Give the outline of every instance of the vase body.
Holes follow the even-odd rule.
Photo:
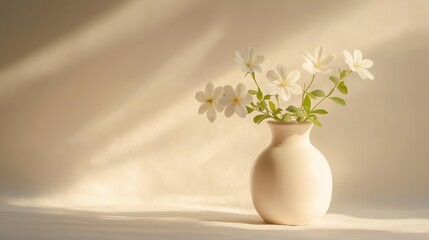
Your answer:
[[[266,223],[292,225],[304,225],[309,224],[321,218],[327,211],[331,202],[332,190],[332,176],[329,164],[320,151],[311,144],[309,136],[313,125],[310,123],[290,123],[268,122],[272,135],[272,140],[269,146],[258,156],[253,165],[251,176],[251,192],[253,203],[258,213]]]

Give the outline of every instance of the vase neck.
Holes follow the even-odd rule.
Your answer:
[[[278,145],[285,141],[291,141],[310,142],[310,137],[309,139],[310,132],[314,124],[305,122],[306,123],[286,123],[274,122],[270,121],[268,124],[271,130],[272,134],[272,144]]]

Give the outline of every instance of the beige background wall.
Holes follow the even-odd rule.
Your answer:
[[[361,80],[356,74],[351,77],[346,109],[330,103],[325,105],[330,113],[321,119],[325,127],[312,130],[312,141],[326,156],[332,167],[335,185],[331,211],[344,213],[365,209],[420,209],[429,207],[428,155],[429,111],[427,107],[429,52],[429,1],[165,1],[0,1],[0,195],[3,203],[36,206],[59,207],[154,209],[160,206],[177,206],[230,209],[252,211],[248,182],[251,164],[256,155],[269,143],[270,135],[265,123],[255,127],[250,118],[244,119],[219,117],[213,125],[197,113],[198,105],[193,94],[211,80],[216,85],[244,83],[249,87],[253,86],[249,79],[244,79],[238,65],[232,60],[234,51],[252,46],[267,59],[263,66],[264,71],[272,69],[279,63],[302,70],[302,85],[310,76],[301,69],[301,50],[311,51],[320,43],[337,56],[336,65],[344,66],[341,50],[358,48],[375,63],[371,71],[375,76],[375,81]],[[316,84],[328,89],[329,80],[321,79]],[[263,75],[258,75],[260,81],[265,82]]]

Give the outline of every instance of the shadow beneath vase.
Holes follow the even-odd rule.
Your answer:
[[[27,208],[13,207],[0,210],[0,239],[132,239],[267,239],[291,238],[296,239],[390,239],[426,239],[429,234],[429,218],[423,219],[379,219],[359,218],[345,215],[333,214],[328,214],[320,221],[312,225],[304,226],[289,226],[265,224],[258,215],[212,211],[156,211],[134,212],[97,212],[47,208]]]

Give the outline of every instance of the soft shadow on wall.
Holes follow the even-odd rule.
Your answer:
[[[0,29],[2,36],[0,39],[0,50],[1,54],[0,63],[0,69],[5,69],[36,52],[37,50],[55,42],[63,36],[75,30],[87,22],[92,21],[104,13],[109,11],[121,5],[120,1],[108,0],[101,2],[95,1],[84,3],[70,0],[58,1],[53,0],[35,1],[15,0],[17,1],[1,1],[0,13],[2,20],[0,23]]]
[[[49,59],[43,58],[44,50],[60,42],[67,36],[77,31],[84,24],[90,21],[94,21],[106,11],[110,11],[121,4],[117,1],[89,2],[85,3],[73,1],[2,1],[0,11],[1,20],[0,25],[1,38],[0,43],[0,130],[1,134],[0,141],[0,172],[0,195],[31,195],[51,189],[50,185],[60,185],[68,181],[74,175],[77,168],[73,163],[76,156],[80,156],[80,147],[70,145],[66,143],[70,125],[77,116],[70,107],[72,100],[66,101],[66,95],[72,96],[75,101],[80,95],[79,89],[70,88],[65,79],[54,73],[44,74],[44,70],[34,71],[30,64],[35,62],[39,67],[49,69],[49,65],[53,65],[61,59]],[[69,44],[63,53],[73,51],[74,46]],[[70,95],[67,90],[75,92]],[[60,89],[61,84],[66,87]]]
[[[60,40],[44,39],[47,43],[38,45],[38,49],[22,55],[20,47],[15,50],[16,56],[29,55],[23,61],[23,67],[17,62],[18,70],[26,69],[26,62],[45,60],[43,50],[59,52],[51,55],[59,58],[66,57],[79,59],[51,72],[36,72],[29,67],[30,76],[18,72],[13,65],[2,74],[3,86],[10,86],[12,90],[2,89],[2,157],[2,175],[3,194],[15,196],[38,195],[51,191],[55,191],[74,182],[85,173],[92,155],[102,150],[119,136],[126,135],[129,128],[157,114],[158,108],[147,102],[155,98],[160,105],[170,105],[168,99],[157,98],[158,92],[162,91],[173,98],[183,98],[183,95],[192,96],[193,92],[188,90],[190,80],[193,85],[200,84],[202,75],[205,81],[222,74],[231,64],[225,64],[225,54],[217,54],[216,46],[228,46],[226,53],[228,60],[236,44],[241,47],[240,38],[249,31],[245,28],[238,30],[221,21],[239,22],[240,18],[236,13],[242,6],[239,2],[224,8],[223,4],[190,2],[173,13],[167,21],[153,22],[155,26],[139,29],[139,24],[147,25],[145,21],[154,20],[147,18],[129,17],[140,21],[124,23],[135,25],[133,33],[125,33],[132,37],[125,36],[101,50],[82,53],[88,45],[69,44],[67,38],[84,41],[90,40],[107,41],[93,36],[92,31],[85,31],[88,24],[82,19],[71,25],[76,29],[79,22],[84,31],[61,32],[57,30],[66,20],[57,16],[47,17],[46,21],[39,20],[48,26],[53,25],[51,32],[46,32],[48,36],[56,36]],[[166,59],[171,59],[183,49],[189,48],[188,43],[193,40],[201,41],[207,35],[215,39],[211,46],[202,46],[208,57],[198,59],[199,62],[187,63],[193,71],[184,79],[180,77],[156,73],[162,72]],[[94,134],[78,138],[86,138],[81,142],[73,142],[73,137],[89,124],[99,125],[95,118],[103,122],[110,112],[119,112],[115,120]],[[68,12],[72,9],[91,8],[83,3],[76,4],[66,3],[69,7],[64,7],[46,2],[37,7],[44,9],[52,8],[61,16],[63,11]],[[130,7],[138,7],[147,13],[152,4],[124,3],[117,7],[124,10],[113,13],[113,20],[119,16],[125,17],[127,8],[132,14],[137,12]],[[262,21],[262,16],[247,22],[260,30],[265,23],[275,24],[277,17],[273,16]],[[122,146],[121,154],[134,155],[147,155],[150,149],[139,151],[140,145],[132,147],[137,149],[134,154],[130,146]],[[281,11],[255,2],[248,6],[255,14],[270,10]],[[100,10],[99,17],[93,16],[100,24],[91,24],[92,28],[103,27],[103,15]],[[305,10],[310,3],[296,5],[295,16],[300,17],[296,13]],[[14,73],[28,81],[18,85]],[[132,156],[117,156],[116,161],[125,161]],[[251,45],[260,45],[266,41],[259,39],[253,41]],[[70,48],[75,48],[77,57],[69,55]],[[152,141],[160,138],[165,147],[166,137],[156,136]],[[295,20],[295,24],[305,23],[302,17]],[[52,58],[47,60],[53,64],[60,59]],[[168,70],[180,73],[180,69],[176,67]],[[184,56],[186,60],[197,54],[191,51],[191,56]],[[275,34],[270,34],[270,39],[278,39]],[[214,30],[214,34],[207,30],[207,26]],[[147,83],[156,78],[158,83]],[[289,25],[291,33],[296,27]],[[220,10],[226,18],[219,17]],[[138,138],[144,141],[144,133]],[[192,110],[192,117],[198,118]],[[157,152],[156,143],[152,147]],[[55,47],[49,49],[49,43]],[[161,193],[167,191],[161,187]],[[194,19],[202,19],[198,23]],[[170,30],[164,31],[167,26]]]

